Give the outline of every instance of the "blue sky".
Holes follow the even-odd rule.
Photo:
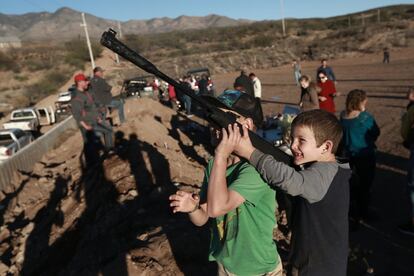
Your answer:
[[[64,7],[69,7],[79,11],[90,13],[99,17],[124,21],[131,19],[148,19],[156,17],[167,17],[174,18],[181,15],[196,16],[204,16],[210,14],[224,15],[235,19],[242,18],[256,20],[265,20],[280,19],[282,14],[281,9],[280,0],[149,0],[39,0],[1,0],[0,13],[9,14],[21,14],[29,12],[37,12],[44,11],[53,12],[59,8]],[[285,17],[303,18],[312,17],[327,17],[366,10],[387,5],[404,4],[414,4],[414,1],[382,0],[283,0]]]

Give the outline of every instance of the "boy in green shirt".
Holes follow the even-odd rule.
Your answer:
[[[283,276],[283,268],[273,238],[273,229],[276,223],[275,218],[275,192],[262,179],[256,170],[244,160],[234,155],[229,150],[228,135],[225,129],[220,130],[214,129],[213,144],[217,145],[214,158],[207,166],[200,197],[194,196],[190,193],[179,191],[170,197],[173,212],[187,212],[191,221],[198,226],[202,226],[211,218],[211,229],[210,260],[215,260],[218,264],[218,275],[250,275]],[[226,91],[216,99],[206,96],[206,100],[226,111],[234,113],[238,118],[238,122],[253,130],[262,123],[263,117],[260,102],[256,99],[245,93],[238,91]]]

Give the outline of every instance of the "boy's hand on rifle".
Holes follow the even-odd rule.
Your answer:
[[[173,213],[179,212],[188,213],[193,212],[198,208],[200,199],[198,195],[195,196],[191,193],[183,191],[177,191],[176,194],[172,195],[169,197],[170,203],[170,205],[173,209]]]
[[[241,137],[239,128],[237,124],[233,125],[229,124],[226,132],[226,128],[222,128],[221,133],[222,131],[222,138],[218,146],[216,147],[215,152],[215,158],[223,158],[227,159],[229,155],[233,152],[235,147],[240,141]]]
[[[250,159],[250,157],[255,149],[252,144],[248,133],[248,129],[246,125],[242,125],[242,134],[238,131],[236,135],[239,142],[234,148],[234,152],[239,156],[248,160]]]

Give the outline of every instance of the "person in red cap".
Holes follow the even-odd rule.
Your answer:
[[[85,75],[81,73],[74,76],[75,85],[74,96],[71,100],[71,105],[72,113],[80,129],[85,145],[91,143],[90,138],[94,139],[98,136],[104,135],[105,147],[108,151],[113,148],[112,130],[110,125],[103,119],[96,107],[95,101],[92,95],[87,91],[89,82]]]

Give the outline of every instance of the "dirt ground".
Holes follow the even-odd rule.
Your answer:
[[[180,115],[168,108],[150,99],[131,99],[126,102],[127,123],[115,128],[118,152],[92,164],[82,157],[82,140],[78,132],[68,134],[68,139],[36,164],[33,172],[20,174],[14,182],[14,187],[2,196],[0,204],[0,275],[214,275],[215,266],[207,261],[208,229],[193,227],[185,215],[173,215],[168,206],[168,195],[179,189],[197,190],[203,178],[203,168],[211,153],[208,144],[208,134],[203,126]],[[377,275],[414,275],[414,239],[397,232],[397,226],[409,218],[408,203],[404,194],[408,152],[402,147],[399,135],[399,121],[406,104],[405,95],[409,86],[414,84],[414,48],[392,50],[390,64],[382,64],[382,54],[373,54],[329,61],[338,79],[337,89],[343,94],[336,99],[337,110],[343,109],[346,94],[353,88],[365,89],[369,95],[368,111],[374,115],[381,129],[381,135],[377,143],[378,149],[377,173],[372,193],[372,209],[379,215],[375,221],[365,223],[350,233],[349,275],[364,275],[367,266],[373,267]],[[279,113],[285,104],[297,104],[299,96],[299,88],[294,84],[292,68],[288,65],[276,68],[254,71],[263,84],[263,107],[266,114]],[[213,76],[218,92],[231,85],[238,72]],[[318,61],[302,63],[302,72],[314,77]],[[281,232],[276,232],[277,240],[287,241]]]

